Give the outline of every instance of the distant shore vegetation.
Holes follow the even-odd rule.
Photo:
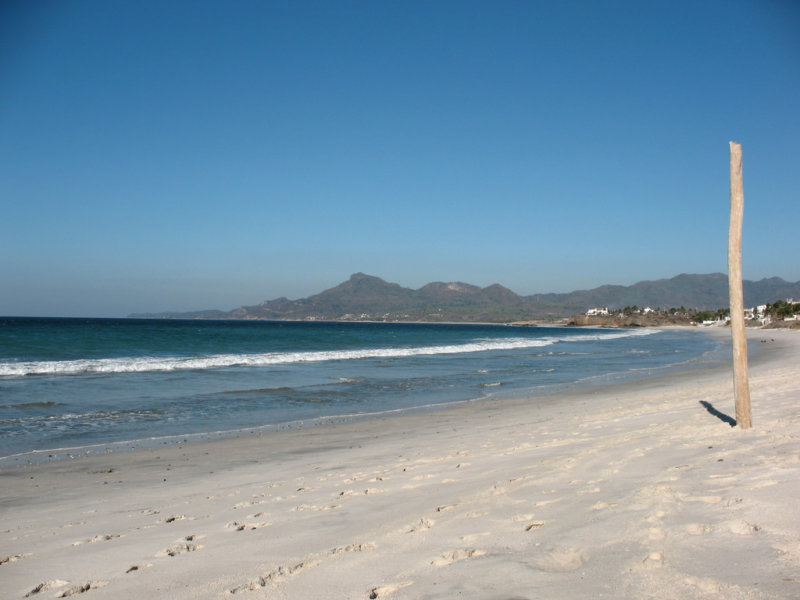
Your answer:
[[[726,307],[713,310],[688,309],[683,306],[666,308],[640,307],[636,305],[631,305],[620,308],[593,308],[586,311],[585,315],[574,316],[567,320],[569,325],[591,325],[624,327],[631,326],[690,325],[725,324],[730,321],[730,309]],[[745,318],[749,325],[754,326],[800,328],[800,302],[795,302],[792,298],[745,309]]]

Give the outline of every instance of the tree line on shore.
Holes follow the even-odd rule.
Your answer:
[[[663,309],[641,308],[635,305],[616,309],[609,309],[609,315],[624,316],[647,313],[648,314],[676,317],[683,317],[695,322],[714,321],[721,321],[730,316],[730,308],[719,308],[715,310],[708,310],[688,309],[682,306]],[[777,300],[776,302],[766,305],[762,310],[752,309],[753,317],[764,318],[775,320],[784,320],[800,313],[800,302],[795,302],[791,300]]]

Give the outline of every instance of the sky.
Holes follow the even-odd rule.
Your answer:
[[[698,273],[726,272],[729,217],[729,140],[743,144],[744,207],[743,278],[800,280],[800,2],[774,0],[678,1],[351,1],[3,0],[0,14],[0,315],[122,317],[130,313],[234,308],[284,296],[295,299],[318,293],[361,271],[415,289],[431,281],[459,281],[482,286],[499,283],[521,294],[562,292]]]

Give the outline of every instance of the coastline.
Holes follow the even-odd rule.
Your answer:
[[[672,353],[670,342],[661,344],[666,351],[656,350],[655,356],[663,355],[662,365],[645,360],[637,367],[626,360],[624,352],[613,367],[597,370],[583,360],[577,359],[586,366],[579,371],[562,365],[532,366],[533,373],[550,373],[563,370],[567,377],[545,375],[524,385],[517,382],[504,380],[502,375],[487,382],[479,374],[480,384],[464,393],[450,393],[444,398],[431,390],[420,389],[395,405],[378,402],[367,404],[352,403],[348,405],[335,403],[320,402],[312,396],[309,400],[320,409],[280,414],[252,413],[252,418],[225,419],[223,414],[220,419],[208,420],[199,427],[183,421],[183,427],[159,427],[160,424],[183,418],[150,404],[143,414],[152,418],[155,426],[131,431],[122,428],[116,432],[107,429],[105,436],[85,437],[64,435],[51,440],[41,439],[38,444],[31,443],[32,435],[13,444],[7,437],[0,451],[0,468],[65,460],[81,459],[88,456],[130,451],[143,448],[157,448],[167,444],[186,443],[287,429],[294,429],[352,420],[369,419],[383,415],[394,415],[410,412],[439,410],[453,403],[480,401],[488,396],[500,400],[524,396],[539,396],[581,387],[607,385],[612,382],[632,379],[651,378],[657,374],[702,366],[710,360],[720,360],[719,352],[692,353],[695,358],[687,359]],[[112,372],[119,368],[123,374],[132,368],[127,362],[102,359],[89,363],[82,361],[59,363],[58,370],[78,373],[82,370]],[[586,333],[587,339],[594,340],[598,332],[563,328],[546,328],[565,334],[564,340],[547,333],[533,334],[533,345],[557,343],[561,341],[580,341]],[[666,333],[671,328],[649,328],[604,332],[611,337],[637,337],[657,333]],[[266,391],[261,380],[238,380],[221,389],[234,390],[239,394],[253,387],[257,392]],[[155,381],[129,381],[126,389],[137,389],[142,386],[145,394],[161,394],[163,387]],[[20,406],[25,407],[38,407],[37,403],[25,403],[32,399],[59,397],[51,389],[34,389]],[[46,374],[54,368],[46,363],[33,363],[19,370]],[[336,371],[325,374],[333,381],[360,381],[351,370],[346,378],[339,378]],[[448,355],[455,349],[483,350],[482,340],[478,340],[477,347],[444,345]],[[160,360],[145,358],[144,370],[160,371]],[[708,338],[700,344],[707,346],[715,344],[702,332],[686,329],[694,339]],[[71,412],[79,413],[81,400],[67,395],[65,403],[76,402],[77,406],[74,410],[62,410],[67,418]],[[42,425],[45,432],[50,428],[58,432],[59,419],[47,419]],[[212,358],[231,360],[231,366],[242,360],[236,353]],[[465,360],[455,358],[453,363],[461,365],[471,362],[468,353]],[[338,353],[329,354],[322,350],[323,359],[335,359]],[[104,415],[111,419],[118,416],[125,417],[125,411]],[[490,369],[476,369],[475,373],[489,373]],[[520,366],[519,373],[531,373]],[[10,400],[6,408],[15,406],[14,401]],[[195,393],[205,393],[209,388],[203,388]],[[184,364],[177,364],[176,369],[186,368]],[[137,364],[135,370],[142,370],[142,364]],[[70,380],[63,378],[58,382],[62,384]],[[167,377],[171,367],[163,370]],[[344,352],[346,358],[353,358],[349,353]],[[271,354],[262,355],[269,360]],[[30,384],[38,383],[34,377]],[[233,416],[237,414],[234,405]],[[652,338],[662,339],[660,335]]]
[[[749,330],[748,338],[766,341],[750,367],[754,428],[745,432],[731,427],[699,404],[704,401],[721,413],[733,414],[731,368],[720,367],[533,398],[476,401],[431,411],[124,452],[31,466],[0,468],[0,570],[8,597],[53,597],[82,588],[93,597],[217,598],[240,593],[246,598],[370,598],[534,597],[583,598],[600,594],[627,598],[785,598],[799,593],[800,521],[793,506],[800,489],[798,381],[800,377],[800,335],[787,330]]]

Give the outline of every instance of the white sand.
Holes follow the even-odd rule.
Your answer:
[[[530,400],[464,405],[443,411],[120,454],[0,471],[0,598],[52,598],[85,593],[92,599],[218,598],[222,597],[307,599],[428,598],[530,599],[643,598],[799,598],[800,584],[800,333],[789,331],[753,331],[749,334],[765,340],[760,359],[750,362],[754,429],[742,432],[709,413],[699,402],[706,401],[723,413],[734,414],[730,369],[690,373],[659,380]]]

